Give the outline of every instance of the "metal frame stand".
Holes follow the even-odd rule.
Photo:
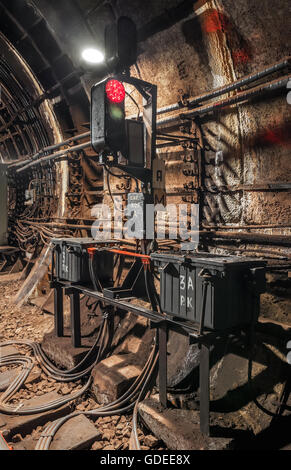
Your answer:
[[[142,297],[147,296],[144,283],[144,268],[142,263],[140,260],[136,260],[131,267],[125,279],[120,287],[103,288],[103,292],[106,297],[117,299],[130,298],[137,297]]]
[[[202,433],[208,436],[210,435],[210,350],[208,345],[202,343],[200,346],[200,362],[199,366],[200,382],[200,429]]]
[[[65,294],[70,296],[71,325],[71,330],[72,346],[76,348],[81,347],[81,330],[80,307],[80,292],[72,287],[68,288],[65,288]],[[60,283],[54,282],[52,286],[54,290],[54,327],[56,338],[64,337],[64,320],[63,297],[63,292],[64,286]]]
[[[70,296],[70,302],[71,324],[71,328],[72,336],[71,334],[72,341],[72,345],[76,348],[82,347],[81,346],[81,332],[80,309],[80,293],[74,289],[70,289],[66,289],[66,294]]]
[[[63,288],[59,285],[56,284],[54,287],[54,321],[55,333],[57,337],[63,337],[64,335],[64,329],[63,308]]]
[[[199,372],[200,394],[200,429],[202,433],[208,436],[210,435],[210,348],[209,344],[202,342],[196,337],[194,342],[192,334],[190,336],[190,343],[199,342],[200,352]],[[154,325],[154,328],[158,328],[159,348],[159,395],[160,403],[163,408],[167,408],[168,401],[167,398],[167,350],[168,328],[167,321]]]
[[[159,351],[159,396],[162,407],[167,408],[167,347],[168,331],[168,327],[166,322],[161,323],[158,329]]]
[[[54,281],[51,286],[55,289],[55,332],[57,337],[63,337],[63,289],[65,289],[65,293],[70,296],[72,341],[72,345],[77,348],[81,346],[80,305],[80,294],[86,295],[99,300],[110,306],[148,318],[151,323],[151,328],[158,328],[159,364],[159,394],[160,402],[163,408],[167,408],[168,403],[167,396],[167,342],[169,329],[189,337],[189,344],[198,344],[200,348],[199,381],[200,383],[200,429],[202,433],[208,436],[210,435],[210,352],[211,346],[215,344],[220,337],[227,337],[241,330],[241,328],[233,328],[220,332],[213,332],[205,331],[200,335],[201,325],[195,326],[189,322],[181,322],[168,315],[156,312],[126,301],[113,298],[105,297],[103,293],[79,286],[64,282]]]

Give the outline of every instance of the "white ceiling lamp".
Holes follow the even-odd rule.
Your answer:
[[[103,62],[104,62],[105,57],[103,53],[99,50],[94,48],[86,48],[82,53],[82,57],[87,63],[94,64],[99,64]]]

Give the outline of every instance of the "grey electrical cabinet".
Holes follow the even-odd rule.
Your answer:
[[[7,174],[7,168],[6,164],[0,163],[0,246],[6,246],[8,243],[8,195]]]
[[[205,308],[204,325],[208,329],[219,330],[251,323],[254,310],[254,306],[260,294],[265,291],[265,262],[256,259],[232,256],[225,256],[206,253],[199,253],[185,256],[156,253],[150,256],[159,269],[160,273],[161,305],[163,312],[196,323],[200,323],[202,315],[202,308]],[[205,295],[204,291],[206,282],[208,285]],[[203,303],[203,294],[205,298]]]

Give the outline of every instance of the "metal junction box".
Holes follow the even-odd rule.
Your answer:
[[[8,242],[8,204],[7,202],[8,198],[7,173],[7,168],[6,164],[0,163],[0,246],[5,246]]]
[[[111,281],[113,273],[113,254],[99,247],[98,249],[98,243],[91,238],[69,238],[67,239],[53,239],[52,243],[54,247],[54,251],[55,255],[54,260],[55,265],[54,274],[55,278],[60,281],[65,281],[73,283],[78,283],[82,285],[91,283],[91,280],[89,268],[89,257],[87,249],[91,247],[96,247],[97,249],[94,255],[94,264],[98,278],[102,281]]]
[[[197,323],[201,321],[203,302],[203,292],[207,283],[207,288],[204,301],[204,326],[210,329],[219,330],[251,323],[254,307],[254,296],[257,300],[259,295],[265,291],[265,262],[256,259],[216,255],[205,253],[181,256],[155,253],[150,256],[159,268],[161,279],[160,283],[161,293],[161,307],[165,313]]]

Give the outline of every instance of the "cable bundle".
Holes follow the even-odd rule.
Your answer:
[[[109,404],[95,410],[80,412],[75,412],[65,417],[61,418],[50,424],[43,430],[41,437],[36,445],[35,450],[48,450],[53,439],[58,430],[69,420],[80,415],[84,415],[94,419],[101,417],[123,414],[128,412],[134,408],[136,418],[137,418],[137,406],[139,402],[144,396],[153,380],[157,369],[158,357],[157,345],[156,343],[140,375],[124,395],[117,400]],[[134,418],[133,426],[133,430],[131,439],[134,443],[135,448],[140,449],[139,445],[137,431],[137,419]]]
[[[140,375],[130,387],[124,395],[115,401],[98,409],[85,412],[75,412],[52,423],[45,428],[35,450],[48,450],[51,442],[54,436],[61,426],[70,419],[81,414],[88,416],[95,419],[100,417],[126,413],[134,409],[133,431],[131,439],[134,443],[134,448],[139,448],[137,432],[137,406],[140,400],[147,394],[155,376],[157,371],[158,355],[158,348],[156,340],[153,349]],[[33,351],[36,359],[41,368],[50,377],[60,382],[68,382],[77,380],[89,374],[95,365],[105,356],[109,341],[108,332],[108,318],[104,318],[97,338],[91,349],[84,358],[77,366],[70,370],[64,371],[58,369],[47,357],[42,350],[40,344],[26,340],[9,341],[1,344],[0,346],[19,345],[29,346]],[[38,407],[34,407],[23,408],[21,404],[16,406],[12,406],[7,404],[20,389],[28,377],[34,366],[34,361],[29,357],[21,355],[0,358],[0,366],[7,366],[18,365],[23,367],[20,373],[1,396],[0,401],[0,412],[13,415],[28,415],[41,413],[58,408],[69,402],[74,400],[87,391],[91,384],[91,376],[84,386],[77,392],[44,405]]]

